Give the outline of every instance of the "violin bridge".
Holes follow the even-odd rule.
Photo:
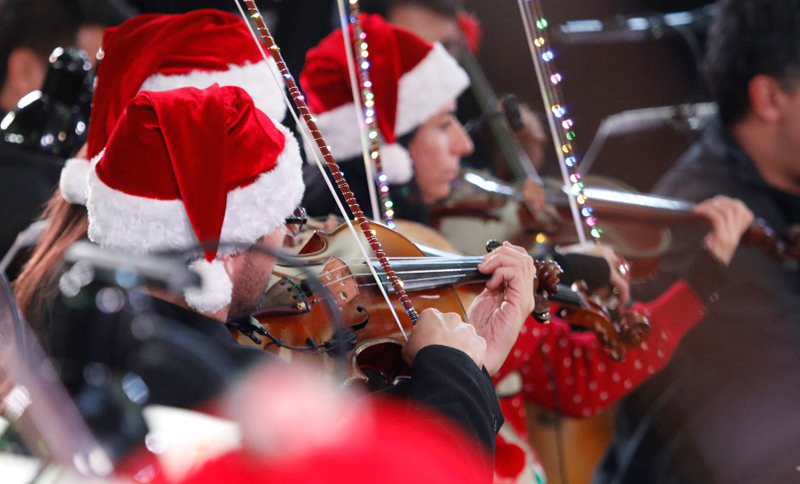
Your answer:
[[[330,290],[339,306],[343,307],[353,300],[358,296],[359,292],[356,280],[352,272],[345,262],[335,257],[331,257],[325,264],[319,277],[320,282]]]

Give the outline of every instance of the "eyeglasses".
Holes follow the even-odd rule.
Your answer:
[[[294,236],[298,234],[306,224],[308,220],[307,214],[304,208],[299,205],[293,212],[292,214],[286,217],[284,222],[290,235]]]

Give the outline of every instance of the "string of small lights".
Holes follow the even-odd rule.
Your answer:
[[[539,0],[518,0],[532,57],[542,91],[542,96],[565,183],[572,195],[570,203],[581,243],[585,241],[585,234],[580,219],[588,226],[591,237],[598,242],[603,232],[597,225],[597,219],[584,193],[585,186],[578,171],[579,158],[574,141],[576,137],[573,118],[569,117],[560,86],[564,78],[556,69],[554,62],[555,54],[551,48],[548,33],[549,21],[543,16]]]
[[[359,0],[349,0],[350,14],[349,21],[353,28],[353,44],[357,59],[355,63],[358,74],[361,98],[361,105],[364,111],[364,120],[368,130],[368,137],[370,141],[370,157],[374,162],[379,190],[380,205],[383,217],[388,227],[394,229],[396,225],[393,220],[394,216],[394,204],[389,195],[388,179],[383,171],[380,151],[375,100],[370,74],[369,48],[367,36],[363,29],[359,20],[360,15]]]

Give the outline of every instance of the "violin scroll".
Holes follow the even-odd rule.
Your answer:
[[[558,293],[559,289],[558,285],[563,272],[561,268],[557,263],[550,261],[534,261],[536,272],[534,284],[534,289],[535,307],[532,315],[539,323],[549,323],[550,319],[550,302],[548,297]]]
[[[535,261],[534,264],[536,268],[536,275],[538,284],[537,293],[544,292],[550,294],[554,294],[558,293],[559,289],[558,285],[561,277],[564,273],[563,269],[555,262],[551,261]]]
[[[585,282],[573,283],[571,299],[578,299],[561,305],[559,309],[559,315],[571,325],[592,331],[614,360],[621,362],[629,348],[637,347],[646,340],[650,332],[650,325],[645,315],[634,313],[626,313],[617,318],[613,317],[612,313],[597,296],[589,296]],[[561,295],[556,299],[561,299]]]

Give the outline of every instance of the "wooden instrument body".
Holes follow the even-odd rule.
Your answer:
[[[381,293],[347,227],[343,225],[329,234],[315,231],[298,255],[308,265],[304,267],[276,265],[273,274],[273,283],[261,308],[255,316],[271,336],[291,346],[312,348],[330,342],[335,335],[334,316],[329,313],[319,299],[323,294],[309,293],[302,281],[313,275],[328,288],[339,310],[342,326],[352,329],[357,341],[346,357],[350,363],[345,376],[349,381],[366,379],[363,370],[377,371],[389,382],[405,375],[407,371],[398,355],[405,339],[390,309]],[[442,312],[455,312],[467,317],[455,287],[443,286],[438,288],[408,291],[414,307],[419,309],[434,308]],[[387,255],[392,258],[425,257],[424,253],[405,237],[380,224],[371,223],[371,229],[376,232]],[[271,351],[291,362],[302,361],[313,364],[333,365],[332,357],[323,353],[296,351],[281,347],[268,338],[262,338],[261,348]],[[397,297],[391,294],[387,286],[392,307],[398,316],[406,334],[413,329]],[[255,345],[248,337],[240,334],[236,338],[241,344]]]

